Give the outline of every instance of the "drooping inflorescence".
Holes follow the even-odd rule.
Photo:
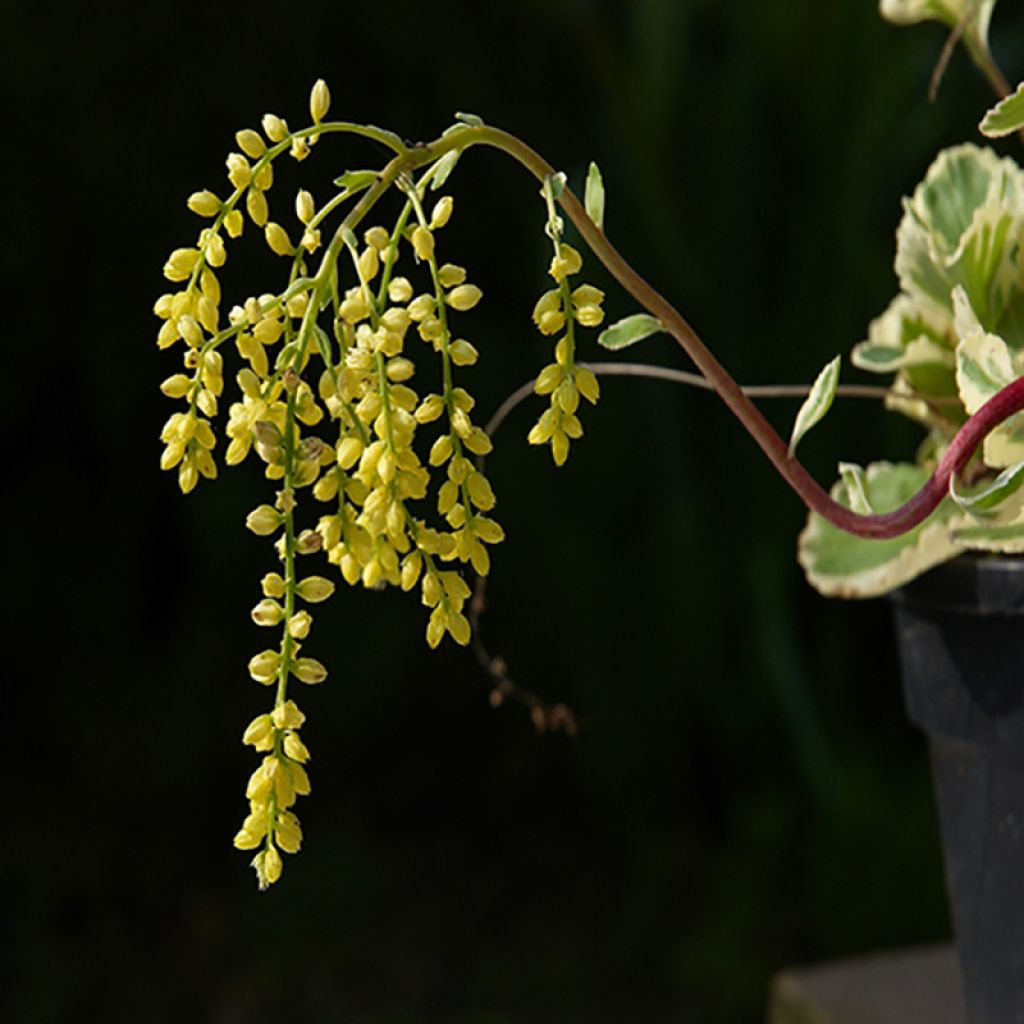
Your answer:
[[[163,275],[178,288],[157,299],[158,347],[181,349],[184,369],[163,381],[162,391],[184,405],[164,425],[162,469],[176,469],[183,493],[217,474],[215,422],[221,414],[227,374],[238,385],[226,412],[224,465],[238,465],[255,453],[274,494],[248,514],[245,525],[256,535],[273,539],[275,558],[251,615],[256,625],[274,631],[277,638],[248,662],[251,679],[274,690],[273,707],[248,725],[242,740],[264,756],[246,786],[249,811],[233,843],[256,854],[252,862],[262,889],[279,879],[282,868],[281,852],[296,853],[303,837],[293,805],[310,790],[307,749],[298,734],[305,717],[293,697],[292,682],[315,685],[328,676],[324,664],[304,652],[314,621],[308,606],[328,598],[336,587],[329,577],[300,572],[300,561],[321,552],[344,582],[373,589],[389,585],[418,590],[428,611],[425,639],[435,648],[446,633],[463,646],[471,639],[465,606],[471,592],[461,569],[488,574],[491,548],[505,536],[492,514],[497,498],[477,459],[491,451],[491,439],[473,419],[475,402],[461,378],[479,359],[478,348],[461,336],[460,318],[483,298],[461,265],[440,260],[438,237],[455,209],[451,195],[439,194],[461,151],[453,146],[429,161],[393,161],[382,172],[348,171],[336,180],[337,193],[321,205],[303,188],[294,196],[294,211],[270,203],[275,161],[286,155],[304,161],[323,134],[346,131],[370,137],[402,154],[411,152],[390,132],[326,120],[329,92],[321,80],[310,97],[311,125],[293,133],[283,119],[268,113],[260,127],[237,132],[238,149],[227,157],[229,194],[200,191],[188,197],[188,207],[208,222],[193,245],[172,252]],[[549,182],[544,183],[554,255],[550,273],[558,286],[540,300],[534,320],[546,335],[565,331],[536,388],[552,400],[529,440],[550,445],[557,464],[565,462],[569,439],[582,433],[575,411],[579,393],[595,402],[598,382],[574,362],[574,326],[600,323],[602,292],[586,285],[571,289],[570,277],[580,270],[580,255],[563,242]],[[217,271],[227,260],[227,242],[241,236],[249,224],[287,267],[282,286],[242,299],[225,314]],[[402,200],[393,224],[361,225],[378,200],[392,190]],[[412,380],[432,362],[440,388],[421,395]],[[238,364],[229,375],[224,356]]]

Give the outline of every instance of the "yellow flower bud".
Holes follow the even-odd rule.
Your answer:
[[[296,639],[305,639],[308,635],[311,626],[312,618],[307,611],[303,610],[293,615],[289,621],[288,626],[289,634]]]
[[[293,138],[290,150],[290,155],[298,162],[305,160],[310,151],[310,145],[306,138],[298,138]]]
[[[270,716],[273,725],[279,729],[297,729],[301,727],[307,718],[292,700],[288,700],[274,709]]]
[[[284,120],[271,113],[267,113],[263,117],[261,122],[263,130],[267,137],[272,142],[281,142],[288,136],[289,132],[287,124]]]
[[[568,276],[579,272],[582,266],[582,258],[576,249],[562,242],[559,247],[559,255],[553,258],[549,270],[550,275],[557,281],[561,282]]]
[[[481,540],[491,544],[499,543],[504,540],[504,532],[500,524],[486,516],[479,515],[474,518],[474,531]]]
[[[189,276],[199,257],[199,250],[191,248],[180,248],[173,251],[164,266],[163,273],[166,278],[176,282],[185,281]]]
[[[422,567],[422,555],[417,551],[412,551],[403,561],[401,567],[400,583],[402,591],[409,591],[416,583],[419,577]]]
[[[387,248],[390,243],[390,236],[388,231],[384,228],[380,226],[373,226],[364,232],[364,240],[367,245],[381,252]]]
[[[466,271],[463,267],[451,264],[445,264],[440,268],[438,277],[442,287],[448,288],[463,284],[466,278]]]
[[[447,195],[439,199],[432,210],[430,222],[431,229],[439,229],[446,225],[450,218],[453,210],[454,201],[452,197]]]
[[[429,607],[434,607],[440,603],[442,596],[442,590],[440,582],[436,573],[428,572],[423,578],[421,587],[422,595],[422,603]]]
[[[600,306],[596,304],[584,304],[577,307],[575,314],[575,318],[583,327],[595,327],[601,324],[604,318],[604,313]]]
[[[337,452],[337,460],[338,464],[342,469],[347,470],[356,464],[363,452],[363,444],[357,437],[347,437],[338,443]]]
[[[237,132],[235,138],[240,149],[248,156],[254,159],[261,157],[266,151],[266,146],[261,136],[255,131],[251,129],[244,129]]]
[[[229,181],[237,189],[245,188],[251,180],[251,168],[245,157],[237,153],[230,153],[226,160]]]
[[[470,433],[464,440],[464,444],[471,453],[478,455],[484,455],[488,454],[493,450],[493,446],[489,436],[481,427],[474,426]]]
[[[300,598],[311,603],[317,603],[325,600],[333,594],[335,588],[333,583],[324,577],[316,576],[310,576],[300,582],[296,588],[296,592]]]
[[[377,274],[380,266],[379,257],[376,249],[372,247],[367,247],[360,255],[358,259],[358,271],[360,280],[366,283],[372,281]]]
[[[260,227],[265,227],[269,214],[268,205],[264,193],[254,186],[248,190],[246,197],[246,209],[253,223]]]
[[[192,192],[187,201],[187,206],[193,212],[204,217],[214,217],[219,213],[223,204],[214,192],[207,190]]]
[[[575,372],[576,385],[581,395],[588,400],[591,404],[595,404],[598,400],[600,392],[599,383],[596,377],[592,371],[584,367],[576,367]]]
[[[273,722],[269,714],[263,714],[252,720],[247,727],[243,735],[242,742],[244,744],[257,746],[273,734]]]
[[[480,472],[472,472],[468,478],[466,484],[470,499],[476,507],[484,511],[490,510],[497,502],[489,481]]]
[[[433,649],[437,647],[443,637],[446,625],[446,618],[442,608],[438,607],[432,613],[428,622],[426,633],[426,639],[429,646]]]
[[[275,222],[267,222],[264,231],[267,244],[275,254],[283,256],[293,255],[294,250],[285,229]]]
[[[330,95],[328,87],[323,79],[318,79],[312,88],[310,96],[310,111],[314,123],[319,123],[327,113],[330,105]]]
[[[434,309],[434,298],[427,294],[422,294],[413,300],[408,306],[407,311],[411,320],[418,322],[424,320],[432,314]]]
[[[569,450],[569,441],[564,431],[558,430],[552,435],[551,444],[552,457],[556,465],[561,466],[566,462]]]
[[[275,532],[282,523],[282,515],[270,505],[264,504],[251,511],[246,519],[246,527],[258,536],[267,536]]]
[[[193,380],[183,374],[176,374],[164,380],[159,389],[168,397],[173,398],[181,398],[185,396],[193,386]]]
[[[279,814],[275,827],[275,839],[283,851],[294,854],[301,848],[302,832],[297,817],[288,810]]]
[[[211,298],[204,294],[199,297],[197,304],[197,317],[202,326],[211,333],[216,333],[218,325],[219,316],[216,304]]]
[[[256,655],[249,661],[248,668],[251,677],[256,681],[266,685],[274,681],[277,675],[280,665],[280,658],[278,652],[267,649]]]
[[[453,363],[458,366],[467,366],[475,364],[479,357],[479,353],[472,344],[462,339],[452,342],[449,348],[449,354]]]
[[[276,572],[265,574],[261,582],[262,591],[267,597],[276,598],[280,598],[284,596],[286,591],[285,582],[283,578]]]
[[[271,845],[264,852],[262,866],[262,870],[257,869],[257,873],[263,889],[279,880],[283,867],[281,859],[275,847]]]
[[[463,284],[453,289],[446,297],[447,304],[458,311],[466,311],[473,308],[482,299],[482,292],[477,286],[470,284]]]
[[[262,831],[256,832],[243,828],[236,834],[233,840],[233,844],[237,849],[246,850],[255,849],[262,841],[265,834],[265,826]]]
[[[421,225],[417,225],[414,229],[412,235],[411,240],[417,259],[425,261],[430,259],[433,255],[434,251],[434,239],[430,231],[425,228]]]
[[[534,392],[539,395],[543,395],[552,393],[561,381],[564,372],[562,367],[557,364],[549,364],[542,369],[537,378],[534,385]]]
[[[406,277],[395,277],[390,282],[388,288],[388,295],[391,301],[397,303],[401,303],[408,302],[414,292],[411,284]]]
[[[431,393],[426,397],[416,410],[414,414],[415,420],[420,424],[424,424],[432,422],[440,417],[444,411],[445,407],[444,401],[441,395]]]
[[[606,293],[592,285],[584,284],[576,288],[572,293],[572,300],[577,306],[584,305],[601,305]]]
[[[453,443],[450,435],[446,434],[438,438],[432,446],[429,455],[429,462],[431,466],[440,466],[451,456],[453,449]]]
[[[273,166],[269,161],[261,165],[258,170],[254,171],[252,183],[254,186],[265,192],[271,188],[273,183]]]
[[[275,626],[282,620],[284,613],[280,605],[272,599],[266,598],[258,603],[252,610],[251,616],[256,625],[267,627]]]
[[[323,682],[327,677],[327,671],[321,662],[311,658],[299,658],[292,664],[292,673],[301,681],[308,684],[315,684]]]
[[[449,616],[448,623],[448,630],[450,634],[457,643],[464,646],[469,643],[471,635],[471,630],[470,625],[467,619],[463,614],[456,612]],[[479,574],[486,575],[486,572]]]
[[[315,215],[315,205],[314,200],[310,192],[304,189],[300,189],[296,194],[295,203],[295,208],[297,217],[303,224],[307,224],[312,220]]]
[[[415,374],[415,366],[412,361],[406,358],[393,358],[386,364],[386,373],[389,380],[396,383],[402,382],[410,379]]]
[[[196,320],[189,315],[179,317],[177,325],[179,333],[189,346],[194,348],[201,345],[203,338],[202,330]]]
[[[244,219],[240,210],[234,209],[225,216],[223,223],[227,234],[232,238],[236,238],[240,236],[242,232],[244,224]]]
[[[346,322],[354,325],[367,318],[370,313],[370,308],[365,295],[361,289],[351,289],[339,306],[339,313]]]
[[[285,737],[283,744],[284,752],[288,758],[296,762],[304,763],[308,761],[310,756],[307,748],[298,735],[293,732],[289,732]]]

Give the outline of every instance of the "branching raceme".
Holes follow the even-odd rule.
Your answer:
[[[570,440],[580,437],[579,396],[596,403],[599,388],[594,372],[577,362],[578,329],[599,327],[603,319],[601,290],[573,280],[582,268],[581,254],[564,240],[563,214],[574,224],[584,243],[646,311],[603,332],[606,347],[620,347],[658,329],[675,337],[809,507],[843,529],[863,536],[890,537],[918,524],[946,496],[949,482],[987,434],[1024,406],[1024,380],[1014,380],[981,405],[950,441],[925,487],[896,512],[859,514],[813,482],[750,400],[714,359],[677,311],[625,262],[603,234],[603,187],[595,167],[588,178],[585,208],[553,168],[523,142],[468,115],[429,144],[411,146],[383,129],[327,120],[329,89],[319,80],[310,96],[311,125],[294,132],[274,114],[236,135],[239,151],[228,155],[228,198],[204,190],[191,195],[187,206],[209,222],[193,245],[170,253],[163,275],[177,287],[157,300],[159,348],[180,347],[184,369],[162,383],[164,394],[185,404],[164,426],[162,468],[176,470],[183,493],[217,475],[215,423],[225,396],[225,350],[237,351],[236,391],[227,411],[225,465],[237,465],[255,453],[276,493],[246,517],[251,532],[274,540],[274,560],[251,618],[277,637],[249,661],[250,676],[273,691],[271,707],[247,726],[242,740],[263,755],[246,788],[249,810],[233,842],[256,853],[252,862],[262,889],[281,877],[282,857],[302,845],[295,798],[311,791],[294,682],[309,686],[325,681],[327,668],[304,651],[313,625],[311,606],[332,596],[337,577],[354,586],[418,588],[428,613],[425,639],[435,648],[447,633],[461,646],[471,642],[464,568],[484,577],[490,570],[489,548],[503,540],[493,488],[475,460],[491,451],[491,438],[473,419],[474,401],[461,379],[480,357],[477,346],[461,337],[460,319],[483,298],[463,267],[440,258],[440,234],[454,211],[453,198],[442,192],[460,155],[472,145],[491,145],[516,159],[540,182],[554,285],[536,303],[532,318],[543,335],[557,336],[554,362],[541,370],[533,387],[551,403],[529,434],[531,443],[549,445],[556,464],[566,462]],[[369,139],[395,154],[379,171],[349,171],[336,179],[336,193],[320,206],[305,189],[294,197],[294,228],[272,219],[270,201],[276,161],[286,155],[303,161],[326,135],[347,133]],[[246,220],[288,265],[283,288],[245,298],[225,315],[217,272],[227,259],[227,242],[242,235]],[[365,223],[380,199],[391,193],[400,201],[392,226]],[[411,382],[432,365],[440,387],[421,396]],[[320,551],[333,568],[323,576],[299,568]],[[809,404],[828,404],[818,387]]]

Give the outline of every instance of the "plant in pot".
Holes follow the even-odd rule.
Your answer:
[[[427,610],[426,641],[470,644],[474,611],[467,575],[488,576],[491,548],[504,538],[483,460],[492,448],[491,434],[475,418],[467,371],[481,355],[460,324],[484,294],[445,245],[443,229],[455,211],[448,184],[461,156],[473,146],[492,146],[513,158],[541,184],[539,224],[548,236],[550,284],[531,311],[536,330],[551,340],[553,355],[531,387],[548,405],[528,436],[561,466],[583,431],[579,407],[599,400],[598,376],[615,368],[584,364],[579,344],[603,323],[603,293],[581,277],[585,250],[599,260],[643,310],[602,330],[597,341],[616,351],[661,331],[674,337],[813,513],[800,541],[800,559],[812,583],[825,594],[870,597],[902,586],[966,550],[1011,553],[1023,548],[1024,386],[1017,369],[1024,338],[1024,171],[990,150],[967,143],[940,154],[907,204],[897,237],[898,296],[853,352],[855,366],[894,376],[885,404],[921,423],[926,435],[912,464],[841,465],[841,480],[826,494],[795,459],[796,445],[840,393],[838,357],[820,373],[798,414],[789,443],[783,441],[678,312],[619,255],[605,234],[603,180],[593,164],[580,202],[559,172],[522,141],[467,114],[432,142],[412,145],[383,128],[329,119],[329,88],[318,80],[310,96],[310,124],[296,130],[272,113],[236,136],[239,151],[227,156],[229,191],[192,193],[187,205],[206,222],[194,244],[172,251],[163,270],[172,287],[156,301],[159,347],[179,351],[184,365],[160,385],[167,397],[183,403],[164,426],[162,468],[176,471],[182,492],[218,475],[216,421],[224,420],[224,466],[257,461],[269,483],[268,499],[248,513],[246,526],[273,544],[252,617],[274,640],[249,660],[249,675],[271,691],[267,709],[244,728],[243,741],[263,756],[245,788],[248,808],[234,845],[251,852],[260,888],[274,884],[303,840],[295,801],[310,790],[297,689],[325,681],[327,666],[307,653],[315,604],[330,598],[337,584],[416,591]],[[925,643],[906,654],[910,713],[935,736],[936,772],[961,787],[941,805],[979,816],[998,804],[998,821],[945,827],[980,847],[964,869],[951,853],[951,884],[966,871],[973,888],[955,906],[975,1020],[1012,1020],[1024,1013],[1024,975],[1007,956],[1024,955],[1024,913],[987,932],[977,907],[1012,903],[1011,845],[994,860],[997,836],[1016,841],[1024,801],[1014,755],[1020,692],[987,674],[999,659],[1013,665],[1013,639],[983,639],[985,656],[950,646],[935,633],[979,620],[975,606],[961,596],[946,605],[911,586],[900,597],[900,616]],[[989,134],[1011,134],[1024,120],[1024,95],[1011,96],[987,49],[993,1],[883,0],[883,15],[904,23],[935,17],[947,23],[1004,99],[984,121]],[[360,136],[392,154],[383,166],[340,173],[330,196],[318,202],[306,189],[271,210],[276,160],[304,161],[328,135]],[[218,274],[231,241],[254,232],[283,263],[277,286],[225,303]],[[998,563],[974,561],[959,569],[973,600],[1005,622],[1016,607],[1015,574]],[[570,714],[519,691],[494,661],[495,696],[526,699],[539,725],[573,727]],[[1004,952],[999,982],[981,975]],[[962,674],[964,662],[984,670],[980,683]],[[320,573],[304,568],[317,555],[329,563]],[[936,656],[951,676],[937,686]],[[583,243],[569,244],[569,221]]]

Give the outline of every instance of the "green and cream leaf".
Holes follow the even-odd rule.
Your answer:
[[[798,557],[810,583],[824,595],[856,598],[877,596],[903,584],[932,567],[955,556],[964,546],[951,537],[951,528],[970,525],[972,521],[949,499],[945,499],[927,520],[906,534],[892,539],[872,540],[845,533],[815,514],[811,515],[799,541]],[[894,510],[911,498],[927,480],[927,471],[915,465],[883,463],[869,464],[863,476],[864,500],[879,513]],[[840,480],[832,489],[833,498],[849,508],[853,504],[846,481]]]
[[[1024,127],[1024,83],[1020,83],[1015,92],[1003,99],[988,111],[979,126],[980,132],[990,138],[999,138],[1013,133]]]
[[[629,316],[611,325],[600,333],[597,340],[600,345],[610,350],[618,350],[628,347],[653,335],[664,331],[664,327],[658,319],[648,314],[641,313]]]
[[[792,457],[799,442],[813,426],[817,424],[827,413],[833,402],[838,384],[841,361],[841,356],[836,356],[819,373],[807,398],[801,406],[796,416],[787,452]]]
[[[950,480],[950,495],[959,507],[976,519],[984,521],[1003,516],[1016,517],[1020,512],[1020,502],[1018,493],[1024,480],[1024,462],[1019,462],[1002,471],[996,479],[972,490],[964,491],[958,488],[955,475]]]

